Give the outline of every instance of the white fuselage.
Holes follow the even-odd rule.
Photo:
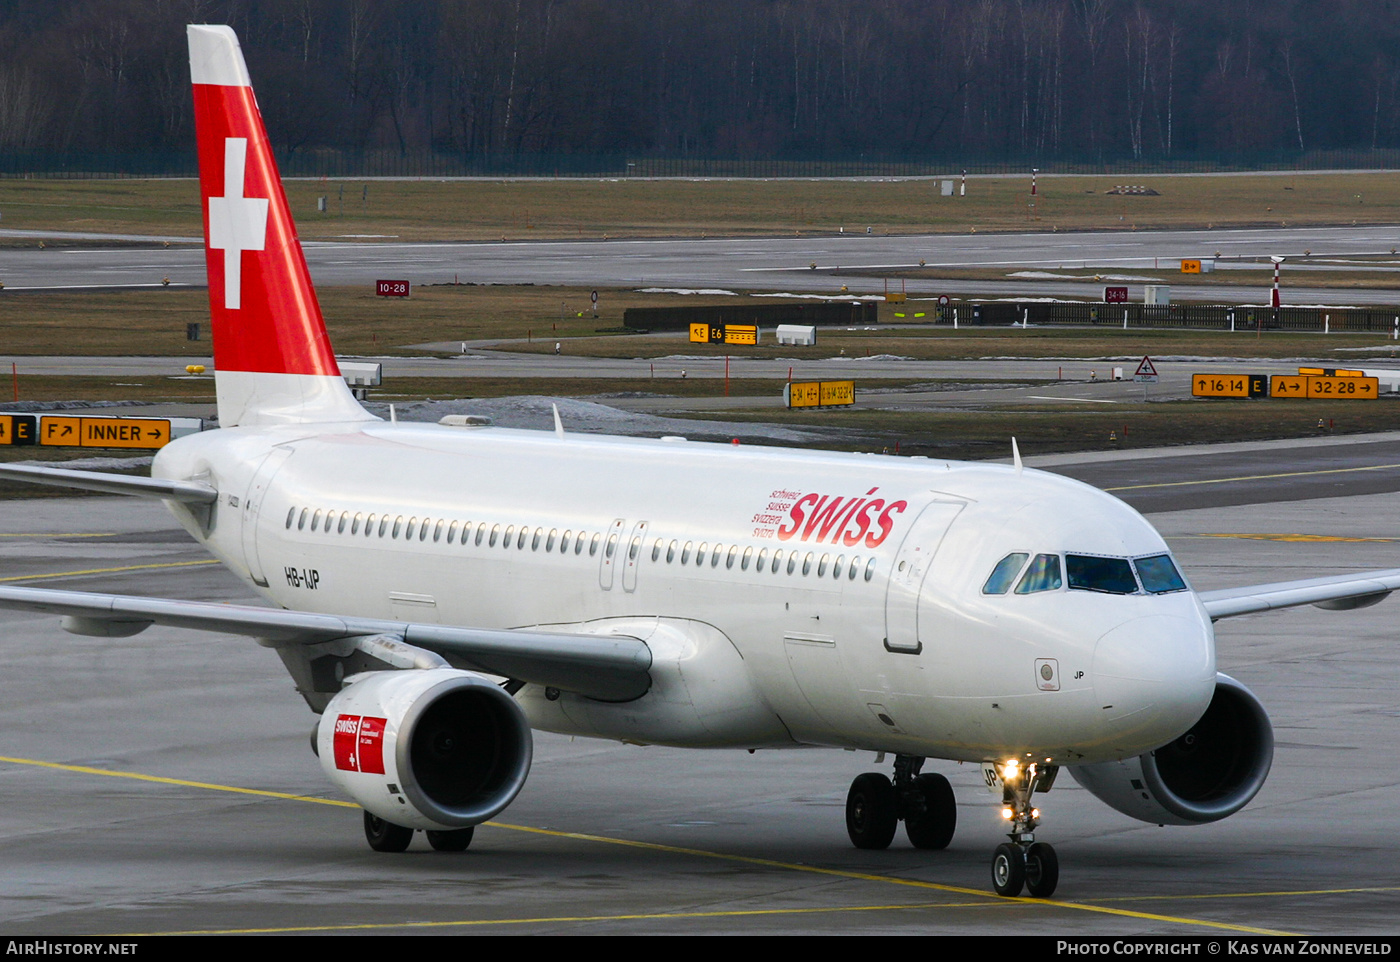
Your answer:
[[[1119,500],[1075,481],[1007,466],[525,431],[361,422],[350,424],[227,429],[182,439],[160,452],[153,475],[214,483],[221,495],[207,526],[176,507],[189,531],[269,600],[286,608],[413,622],[627,634],[647,640],[657,660],[652,693],[618,706],[527,686],[518,697],[537,728],[645,742],[714,746],[832,745],[974,761],[1028,754],[1066,764],[1130,757],[1166,743],[1190,727],[1208,706],[1216,679],[1211,625],[1194,592],[1112,594],[1083,590],[983,593],[991,570],[1010,553],[1064,552],[1128,559],[1167,553],[1153,527]]]

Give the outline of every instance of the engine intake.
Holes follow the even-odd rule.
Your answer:
[[[476,825],[496,815],[514,799],[526,780],[532,757],[532,736],[525,716],[512,697],[491,681],[468,671],[445,669],[370,672],[341,691],[329,703],[318,726],[317,747],[324,772],[368,811],[397,825],[416,829],[451,830]]]
[[[1271,766],[1274,743],[1271,723],[1261,703],[1246,687],[1227,675],[1218,674],[1214,696],[1205,713],[1188,732],[1154,751],[1128,760],[1069,767],[1070,772],[1077,782],[1108,805],[1133,818],[1157,824],[1186,825],[1209,823],[1229,816],[1246,806],[1264,784]]]

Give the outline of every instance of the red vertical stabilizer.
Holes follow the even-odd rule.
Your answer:
[[[192,25],[188,27],[216,375],[221,425],[356,420],[369,418],[353,398],[340,375],[236,35],[228,26]]]

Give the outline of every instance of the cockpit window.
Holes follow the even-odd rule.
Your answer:
[[[1139,589],[1128,559],[1067,554],[1065,559],[1068,581],[1070,589],[1095,591],[1116,594],[1135,594]]]
[[[1163,593],[1187,589],[1186,585],[1169,555],[1161,555],[1135,559],[1134,563],[1146,591],[1153,593]]]
[[[1059,556],[1055,554],[1038,554],[1031,562],[1015,590],[1015,594],[1025,594],[1058,589],[1062,586],[1061,572]]]
[[[1016,576],[1030,555],[1024,552],[1017,552],[1008,555],[999,561],[984,585],[982,590],[984,594],[1004,594],[1011,588]]]

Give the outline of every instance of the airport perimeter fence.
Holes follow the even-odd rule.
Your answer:
[[[1169,158],[955,158],[937,154],[833,157],[787,157],[747,159],[576,154],[463,155],[427,149],[403,151],[323,148],[277,151],[277,161],[284,178],[367,178],[534,177],[553,178],[776,178],[909,177],[956,178],[963,170],[970,174],[1026,174],[1033,166],[1045,174],[1136,175],[1238,171],[1400,169],[1400,150],[1285,151],[1221,156],[1175,155]],[[196,154],[190,151],[98,152],[35,150],[0,150],[0,178],[83,179],[197,177]]]
[[[1252,332],[1256,331],[1377,333],[1391,335],[1400,332],[1400,307],[1390,308],[1262,307],[1258,306],[1108,304],[1074,303],[1000,303],[958,304],[958,325],[981,326],[1071,326],[1138,329],[1168,329]],[[940,308],[938,323],[953,324],[952,307]]]

